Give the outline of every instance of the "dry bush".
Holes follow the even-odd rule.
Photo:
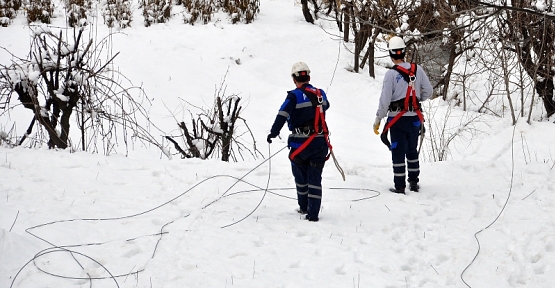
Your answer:
[[[182,149],[177,141],[170,136],[165,137],[173,143],[176,149],[180,153],[182,158],[199,158],[203,159],[212,158],[219,158],[223,161],[229,162],[229,160],[238,161],[238,157],[244,158],[244,154],[249,154],[255,159],[262,155],[256,147],[256,141],[245,119],[241,117],[242,106],[240,106],[241,98],[237,95],[226,95],[224,83],[225,76],[215,94],[213,107],[207,109],[203,107],[197,109],[201,111],[195,117],[190,111],[191,122],[188,124],[182,121],[177,124],[181,131],[185,149]],[[252,150],[244,143],[247,141],[252,141]],[[250,135],[250,140],[244,139],[244,135]],[[192,106],[191,103],[185,101],[187,104]]]
[[[210,0],[186,0],[182,2],[186,11],[184,15],[184,23],[193,25],[200,20],[204,25],[210,22],[213,14],[215,10],[214,5],[214,1]]]
[[[6,27],[10,24],[11,20],[15,18],[17,14],[17,12],[21,6],[21,0],[0,0],[0,25],[4,27]]]
[[[41,22],[46,24],[50,24],[54,9],[54,6],[51,0],[35,0],[31,1],[27,9],[27,22],[30,23],[37,22]]]
[[[144,18],[144,25],[147,27],[155,23],[165,23],[170,19],[172,6],[171,0],[144,0],[141,5],[143,12],[142,14]]]
[[[232,23],[235,24],[241,22],[248,24],[253,22],[260,10],[259,8],[260,4],[259,0],[211,0],[184,0],[180,2],[185,6],[184,22],[193,25],[198,21],[206,24],[210,22],[214,13],[218,11],[222,11],[228,14]]]
[[[227,12],[230,17],[233,24],[235,24],[239,22],[243,22],[247,24],[252,23],[254,19],[260,10],[259,8],[260,4],[259,0],[224,0],[222,7],[225,12]]]
[[[472,112],[463,112],[454,109],[453,105],[447,101],[443,102],[435,102],[445,106],[442,108],[426,101],[427,121],[424,122],[425,128],[425,138],[421,138],[421,145],[425,142],[425,150],[423,155],[419,147],[420,156],[425,160],[432,162],[447,161],[451,154],[451,150],[461,145],[464,147],[468,147],[476,136],[484,132],[480,130],[481,124],[484,121],[483,114]]]
[[[87,24],[87,13],[91,10],[92,4],[91,0],[66,0],[65,3],[65,9],[66,7],[68,25],[71,27],[76,27],[83,26]]]
[[[111,28],[117,24],[120,28],[124,28],[129,27],[132,21],[131,2],[128,0],[107,0],[103,8],[102,14],[104,19],[104,23]]]

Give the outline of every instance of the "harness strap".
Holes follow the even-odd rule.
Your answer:
[[[392,68],[399,72],[405,79],[409,83],[404,101],[404,106],[402,110],[386,124],[382,132],[382,134],[386,133],[394,123],[402,117],[408,110],[409,105],[412,103],[413,110],[415,111],[422,124],[424,121],[423,114],[422,114],[418,105],[418,101],[416,95],[416,91],[414,87],[416,68],[417,67],[415,63],[411,63],[411,68],[408,70],[402,66],[396,65]]]
[[[314,133],[310,135],[310,137],[304,141],[302,145],[295,150],[289,157],[291,161],[308,146],[317,135],[323,134],[329,149],[329,153],[326,157],[326,162],[329,158],[332,150],[331,144],[329,140],[329,132],[325,121],[323,105],[323,98],[319,89],[316,89],[308,87],[302,87],[301,89],[306,96],[310,99],[313,104],[317,103],[316,108],[314,122]],[[320,131],[320,127],[322,127],[322,131]]]
[[[415,63],[411,63],[411,65],[410,70],[398,65],[395,65],[391,68],[399,72],[403,77],[407,83],[409,83],[414,82],[416,73],[417,71],[417,67],[418,67]]]

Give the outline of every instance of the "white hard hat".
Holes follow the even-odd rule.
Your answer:
[[[291,75],[293,75],[297,77],[305,75],[310,75],[310,70],[307,64],[303,62],[297,62],[292,66]],[[299,72],[304,72],[303,71],[307,73],[305,74]]]
[[[406,46],[404,41],[401,37],[395,36],[394,36],[390,38],[388,42],[388,48],[389,50],[393,50],[404,49]]]

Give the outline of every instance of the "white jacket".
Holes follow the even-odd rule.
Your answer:
[[[391,103],[392,102],[405,98],[408,88],[408,84],[400,73],[394,69],[390,69],[384,76],[383,84],[378,107],[376,114],[376,119],[381,119],[387,116],[390,117],[394,117],[399,112],[395,111],[388,111]],[[414,85],[417,97],[419,101],[424,101],[428,99],[432,96],[433,88],[424,70],[421,66],[417,65],[416,77]],[[404,62],[399,65],[409,70],[411,65],[409,62]],[[416,112],[408,111],[402,116],[415,116]]]

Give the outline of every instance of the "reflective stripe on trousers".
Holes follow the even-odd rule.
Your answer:
[[[321,185],[323,168],[328,151],[327,146],[324,141],[324,146],[319,145],[314,148],[312,144],[308,146],[296,157],[297,161],[291,161],[292,173],[294,177],[296,186],[298,204],[300,209],[307,211],[309,217],[317,219],[321,207],[322,191],[322,187]]]
[[[408,181],[413,181],[418,182],[420,173],[417,147],[420,128],[421,123],[417,116],[403,116],[390,128],[391,148],[395,188],[406,188],[406,175],[408,171]]]

